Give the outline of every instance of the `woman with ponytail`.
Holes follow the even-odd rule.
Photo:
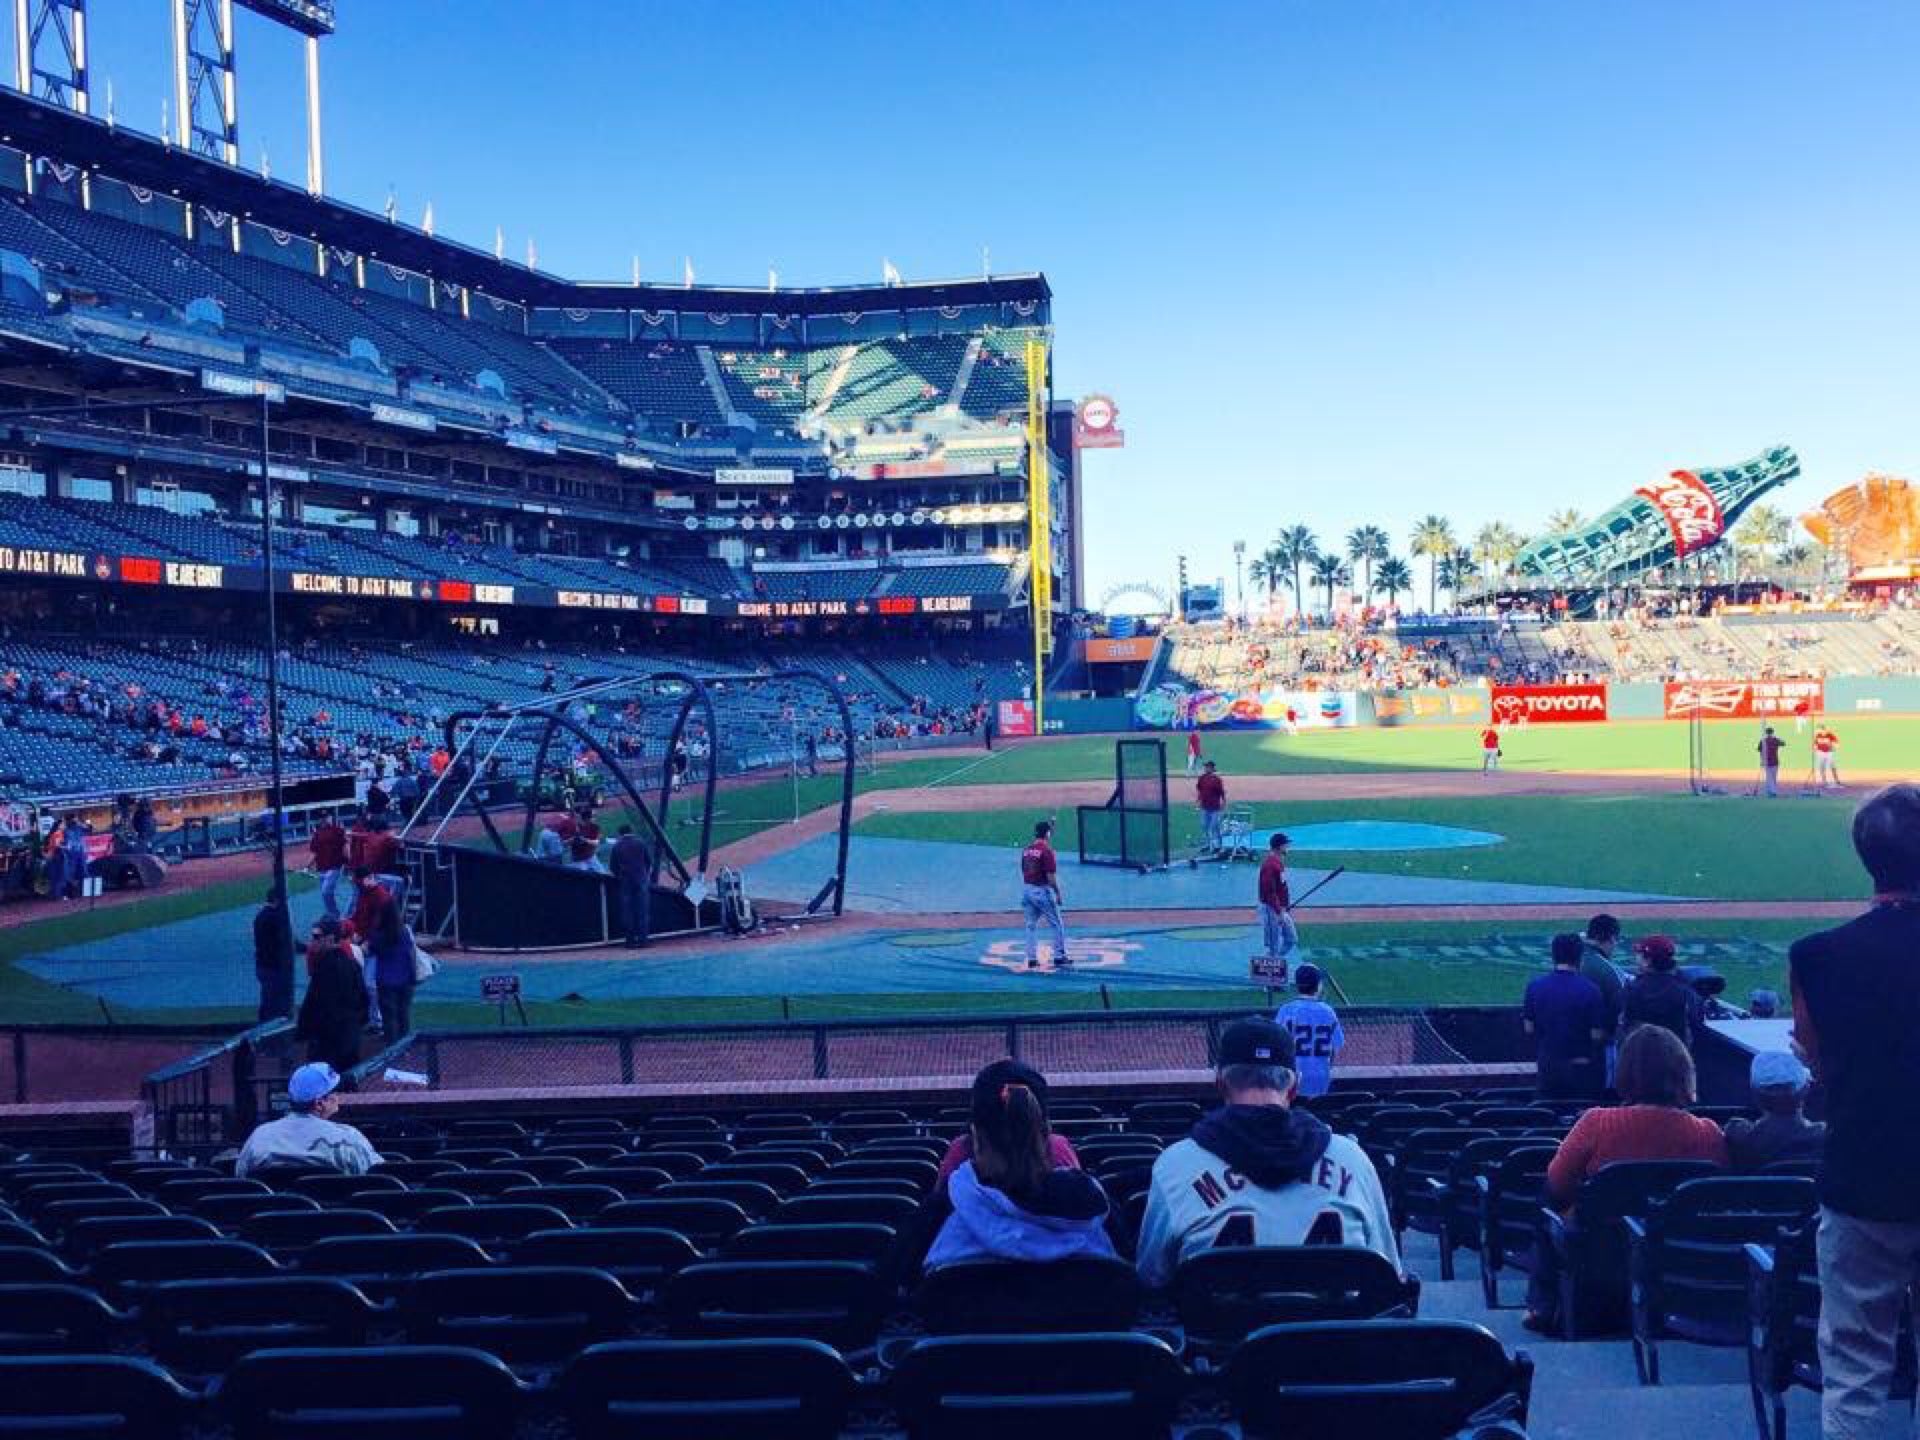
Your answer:
[[[946,1185],[952,1211],[926,1254],[927,1270],[965,1260],[983,1259],[1046,1262],[1082,1255],[1113,1256],[1114,1250],[1104,1227],[1109,1208],[1105,1194],[1091,1175],[1057,1163],[1040,1089],[1016,1076],[995,1084],[975,1083],[970,1127],[971,1155],[953,1170]]]

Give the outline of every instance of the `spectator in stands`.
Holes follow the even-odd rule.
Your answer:
[[[331,814],[313,832],[309,840],[311,869],[319,876],[319,892],[325,917],[332,919],[340,917],[338,891],[346,867],[347,851],[347,832]]]
[[[1644,937],[1633,946],[1641,961],[1640,972],[1623,988],[1620,1029],[1621,1036],[1642,1024],[1655,1024],[1672,1032],[1691,1050],[1697,1039],[1705,1005],[1695,988],[1677,973],[1676,944],[1671,937],[1657,934]]]
[[[397,905],[390,903],[379,911],[374,927],[365,940],[369,968],[377,999],[377,1007],[387,1043],[395,1043],[410,1030],[411,1002],[416,983],[416,955],[413,937],[409,927],[402,922]]]
[[[1603,912],[1593,916],[1587,925],[1582,947],[1581,972],[1600,992],[1605,1010],[1604,1023],[1608,1039],[1605,1048],[1605,1083],[1612,1084],[1617,1048],[1613,1039],[1618,1027],[1623,998],[1624,981],[1612,958],[1619,943],[1622,928],[1617,917]]]
[[[947,1175],[947,1195],[952,1210],[927,1252],[927,1270],[966,1260],[987,1259],[1046,1262],[1082,1255],[1113,1256],[1113,1248],[1105,1228],[1109,1202],[1097,1181],[1074,1165],[1060,1165],[1053,1152],[1042,1092],[1015,1076],[993,1086],[974,1083],[969,1134],[972,1152]]]
[[[1817,1238],[1822,1304],[1819,1346],[1824,1385],[1822,1402],[1824,1434],[1846,1440],[1883,1432],[1886,1393],[1895,1368],[1897,1320],[1920,1265],[1920,1000],[1914,974],[1920,950],[1920,786],[1899,783],[1872,797],[1853,818],[1852,843],[1877,892],[1868,912],[1835,928],[1798,939],[1789,951],[1795,1045],[1825,1089],[1827,1136],[1820,1180],[1821,1220]]]
[[[294,946],[290,914],[284,890],[277,886],[268,891],[263,905],[254,917],[252,931],[254,966],[259,992],[257,1018],[260,1023],[287,1018],[292,1014],[294,993]]]
[[[1021,852],[1022,908],[1026,924],[1026,964],[1029,969],[1038,968],[1037,934],[1040,924],[1049,924],[1054,934],[1053,965],[1061,969],[1071,965],[1061,908],[1063,898],[1057,875],[1057,860],[1050,843],[1053,824],[1050,819],[1035,822],[1033,841]]]
[[[319,920],[310,933],[308,952],[309,983],[299,1011],[296,1034],[307,1042],[309,1060],[325,1062],[343,1073],[359,1061],[362,1034],[367,1022],[369,1000],[361,964],[343,942],[339,922]]]
[[[392,797],[395,806],[403,819],[411,817],[421,798],[421,783],[418,775],[412,768],[404,768],[394,782]]]
[[[974,1113],[978,1113],[983,1105],[1007,1085],[1022,1085],[1036,1097],[1043,1111],[1047,1101],[1048,1083],[1040,1072],[1022,1062],[1010,1058],[991,1062],[977,1074],[972,1086],[971,1101]],[[973,1137],[970,1131],[951,1141],[939,1165],[937,1184],[943,1186],[958,1166],[974,1156]],[[1048,1131],[1048,1146],[1052,1165],[1056,1168],[1079,1168],[1079,1159],[1072,1145],[1065,1137]]]
[[[1729,1159],[1726,1139],[1715,1123],[1687,1112],[1697,1096],[1693,1059],[1679,1039],[1663,1027],[1648,1025],[1633,1029],[1620,1048],[1617,1087],[1622,1102],[1618,1107],[1592,1107],[1582,1114],[1559,1145],[1547,1171],[1547,1202],[1564,1212],[1573,1206],[1583,1181],[1607,1165],[1626,1161],[1695,1160],[1725,1167]],[[1551,1246],[1537,1247],[1530,1283],[1525,1328],[1549,1334],[1555,1329],[1558,1280]]]
[[[340,1075],[326,1063],[310,1063],[297,1068],[288,1081],[289,1114],[259,1125],[249,1137],[236,1159],[235,1174],[239,1179],[275,1169],[330,1171],[350,1175],[364,1174],[382,1159],[361,1131],[331,1119],[339,1108]]]
[[[1308,1099],[1324,1095],[1330,1090],[1332,1067],[1345,1042],[1344,1030],[1334,1009],[1320,998],[1323,976],[1319,968],[1310,964],[1300,965],[1296,977],[1297,997],[1280,1007],[1273,1019],[1293,1037],[1300,1096]]]
[[[635,948],[645,947],[650,940],[652,856],[648,843],[635,833],[631,825],[622,825],[612,847],[610,858],[610,869],[616,881],[621,920],[627,944]]]
[[[1222,845],[1222,830],[1226,800],[1226,787],[1213,760],[1205,760],[1201,774],[1196,781],[1196,797],[1203,825],[1203,847],[1208,852],[1218,852]]]
[[[1605,1008],[1598,988],[1581,973],[1582,943],[1580,937],[1567,933],[1555,935],[1551,943],[1553,969],[1549,974],[1535,978],[1526,988],[1523,1003],[1523,1027],[1537,1044],[1537,1087],[1543,1099],[1595,1099],[1604,1087],[1600,1049],[1607,1036]]]
[[[142,851],[151,850],[155,842],[157,834],[157,824],[154,810],[150,798],[143,796],[136,801],[132,814],[131,825],[136,843]]]
[[[1815,1163],[1821,1159],[1825,1149],[1826,1125],[1805,1119],[1804,1102],[1812,1074],[1796,1056],[1784,1050],[1758,1053],[1751,1064],[1750,1083],[1754,1104],[1762,1112],[1758,1120],[1738,1116],[1724,1125],[1731,1163],[1735,1170],[1755,1172],[1775,1163]]]
[[[1221,1034],[1215,1085],[1224,1103],[1196,1123],[1190,1137],[1166,1148],[1155,1163],[1137,1246],[1137,1268],[1146,1285],[1164,1287],[1184,1258],[1221,1245],[1290,1245],[1321,1243],[1365,1246],[1400,1264],[1383,1188],[1372,1164],[1354,1138],[1335,1134],[1314,1116],[1291,1108],[1297,1085],[1292,1037],[1283,1027],[1263,1018],[1235,1021]]]

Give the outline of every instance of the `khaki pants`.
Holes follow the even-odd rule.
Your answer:
[[[1891,1416],[1887,1397],[1895,1371],[1898,1322],[1904,1296],[1920,1277],[1920,1222],[1886,1222],[1861,1219],[1823,1208],[1816,1241],[1822,1298],[1818,1340],[1823,1379],[1822,1415],[1824,1440],[1886,1440],[1905,1428]]]

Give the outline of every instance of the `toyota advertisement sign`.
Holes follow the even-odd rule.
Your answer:
[[[1491,715],[1495,726],[1603,722],[1608,718],[1607,691],[1603,684],[1564,684],[1558,685],[1496,686],[1491,688]]]

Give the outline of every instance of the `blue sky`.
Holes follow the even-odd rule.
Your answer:
[[[489,247],[498,224],[517,258],[532,235],[542,267],[579,278],[677,277],[689,255],[702,282],[821,284],[876,279],[887,256],[911,279],[978,273],[986,246],[996,271],[1044,270],[1054,287],[1059,393],[1110,392],[1120,405],[1129,448],[1086,456],[1090,592],[1139,578],[1166,584],[1182,551],[1198,579],[1230,575],[1233,538],[1260,547],[1282,523],[1305,522],[1327,539],[1365,521],[1386,525],[1402,552],[1412,519],[1439,510],[1464,532],[1495,518],[1529,531],[1564,504],[1594,513],[1667,468],[1740,460],[1777,441],[1798,447],[1807,473],[1779,502],[1797,510],[1873,468],[1920,478],[1919,110],[1911,97],[1920,5],[1706,0],[1673,3],[973,4],[646,3],[609,0],[340,0],[341,30],[322,46],[329,191],[377,209],[391,188],[411,221],[431,198],[441,233]],[[241,121],[245,163],[303,174],[299,45],[241,15]],[[167,67],[163,0],[92,0],[96,106],[111,78],[121,123],[157,129]]]

